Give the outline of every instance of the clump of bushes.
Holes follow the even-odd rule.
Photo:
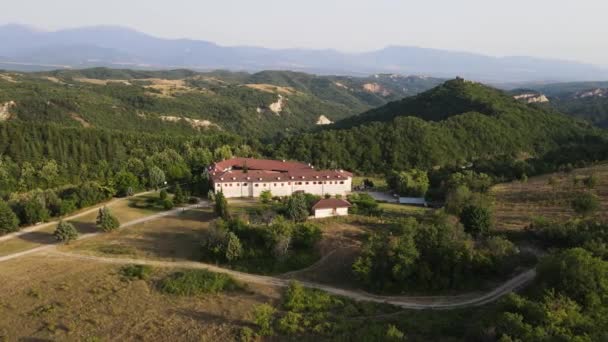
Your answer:
[[[226,291],[235,291],[243,287],[231,277],[224,274],[215,273],[205,270],[189,270],[174,273],[161,280],[158,286],[159,290],[164,293],[182,296],[196,296],[206,294],[214,294]]]
[[[145,265],[129,265],[121,268],[119,273],[127,280],[134,280],[138,279],[140,280],[144,280],[148,279],[152,272],[152,267]]]

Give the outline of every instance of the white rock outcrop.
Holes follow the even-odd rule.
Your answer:
[[[320,115],[316,123],[316,125],[328,125],[334,123],[331,120],[324,115]]]
[[[544,94],[526,93],[527,94],[522,94],[514,96],[515,99],[523,101],[527,103],[544,103],[549,102],[549,100]]]
[[[608,89],[604,89],[598,88],[596,89],[590,90],[577,93],[575,96],[577,98],[598,97],[608,97]]]
[[[283,110],[285,99],[280,93],[278,96],[278,100],[275,102],[270,104],[268,108],[274,113],[277,115],[280,115]]]
[[[12,116],[11,109],[17,104],[13,101],[9,101],[4,103],[0,104],[0,121],[5,121],[11,118]]]

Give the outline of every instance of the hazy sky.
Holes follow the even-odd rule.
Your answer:
[[[604,0],[344,0],[128,0],[5,0],[0,13],[0,23],[19,23],[52,30],[71,27],[97,25],[118,25],[131,27],[158,36],[172,38],[189,38],[213,41],[222,45],[251,45],[271,47],[333,48],[346,51],[370,50],[390,45],[405,45],[477,52],[493,55],[524,55],[578,60],[608,66],[608,1]]]

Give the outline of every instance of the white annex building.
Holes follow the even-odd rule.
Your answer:
[[[348,215],[348,208],[352,206],[348,201],[342,199],[331,198],[327,199],[322,199],[317,202],[312,208],[314,213],[314,218],[323,218],[337,216],[344,216]]]
[[[270,190],[273,196],[288,196],[296,192],[303,192],[318,195],[340,195],[344,196],[350,193],[352,188],[352,173],[342,170],[316,170],[310,164],[288,161],[255,159],[251,158],[232,158],[211,165],[208,170],[214,192],[222,192],[226,198],[245,197],[259,197],[260,193],[266,190]]]

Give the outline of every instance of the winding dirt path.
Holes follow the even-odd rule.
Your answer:
[[[303,281],[299,281],[304,287],[322,290],[326,292],[360,301],[365,301],[390,304],[405,309],[453,309],[478,306],[492,302],[507,294],[517,290],[533,280],[536,274],[536,269],[531,269],[512,278],[493,290],[483,294],[474,294],[455,296],[429,296],[425,297],[397,296],[386,296],[376,295],[360,291],[347,290],[327,285]],[[229,275],[240,281],[262,285],[284,287],[288,286],[291,280],[282,278],[258,275],[240,272],[205,263],[185,261],[163,261],[129,258],[112,258],[79,254],[52,250],[46,254],[50,257],[59,257],[74,258],[83,260],[123,265],[128,264],[139,264],[157,267],[197,269],[202,269]]]
[[[197,208],[209,206],[209,204],[205,202],[199,202],[199,203],[173,209],[168,211],[162,212],[127,222],[128,223],[121,224],[120,229],[146,222],[154,220],[181,212]],[[51,244],[49,245],[45,245],[38,247],[0,257],[0,262],[6,261],[36,253],[56,249],[57,244]],[[78,240],[90,238],[103,234],[101,231],[97,233],[93,233],[82,235],[78,238]],[[90,212],[94,210],[98,210],[100,208],[95,208],[86,211]],[[80,213],[74,216],[86,215],[84,213]],[[65,219],[72,219],[73,217]]]
[[[536,275],[536,269],[530,269],[512,278],[493,290],[485,293],[469,294],[453,296],[384,296],[371,294],[363,291],[349,290],[322,284],[304,281],[299,281],[304,287],[322,290],[326,292],[360,301],[365,301],[390,304],[405,309],[452,309],[479,306],[495,301],[503,296],[519,289],[531,282]],[[64,252],[57,250],[57,244],[52,244],[0,257],[0,262],[6,261],[32,254],[39,253],[48,257],[80,259],[84,260],[114,264],[140,264],[158,267],[175,268],[203,269],[219,273],[227,274],[242,282],[254,283],[262,285],[284,287],[292,281],[285,278],[303,271],[299,270],[274,277],[258,275],[240,272],[206,263],[185,261],[164,261],[128,258],[113,258],[85,255],[74,253]],[[209,206],[208,202],[199,203],[179,208],[138,219],[122,224],[120,228],[124,228],[200,207]],[[100,209],[96,207],[80,213],[65,219],[72,219]],[[304,270],[316,269],[331,253]],[[103,233],[93,233],[84,235],[78,239],[84,239],[94,237]],[[44,225],[29,228],[41,229]],[[52,222],[45,225],[56,223]]]

